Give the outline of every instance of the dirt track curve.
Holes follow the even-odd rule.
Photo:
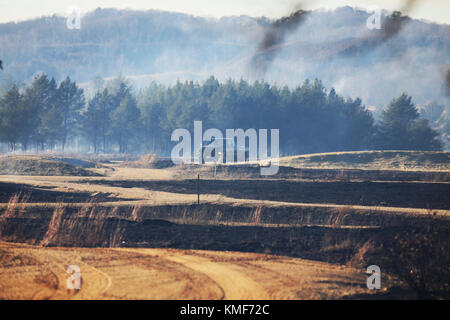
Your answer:
[[[370,292],[366,289],[366,276],[363,270],[325,263],[300,259],[260,254],[229,252],[200,251],[165,249],[97,248],[48,248],[19,244],[0,242],[0,299],[251,299],[337,299],[347,295]],[[66,270],[69,265],[79,265],[81,272],[82,285],[79,291],[67,290],[66,283],[68,276]]]

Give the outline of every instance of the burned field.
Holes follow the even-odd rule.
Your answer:
[[[410,208],[441,209],[450,210],[450,204],[446,195],[450,195],[450,184],[427,182],[410,182],[406,183],[398,182],[347,182],[337,181],[325,182],[269,180],[249,179],[218,180],[214,179],[202,179],[200,183],[200,194],[219,194],[227,197],[257,200],[264,200],[299,203],[312,203],[348,205],[377,206]],[[112,181],[98,180],[93,183],[124,187],[138,187],[153,190],[186,194],[197,194],[197,179],[187,179],[185,180],[153,181],[136,180],[132,181]]]
[[[16,183],[6,183],[0,182],[0,203],[7,203],[12,200],[12,195],[16,197],[18,202],[43,203],[80,203],[91,202],[122,201],[125,199],[119,199],[111,196],[111,194],[105,193],[97,193],[93,194],[86,192],[64,192],[52,190],[54,187],[34,187],[26,184]]]
[[[450,191],[445,172],[401,172],[406,181],[376,179],[379,171],[367,172],[360,178],[351,169],[351,178],[342,174],[342,170],[309,169],[310,178],[278,178],[273,179],[239,178],[232,174],[226,177],[211,175],[211,168],[200,170],[200,204],[197,203],[197,180],[192,177],[192,168],[138,169],[105,162],[105,175],[97,177],[22,177],[13,184],[11,176],[5,176],[0,184],[0,236],[2,241],[27,244],[45,250],[50,247],[78,248],[169,249],[251,253],[311,260],[343,267],[363,268],[371,264],[380,265],[409,294],[439,298],[448,297],[450,237],[450,225],[448,195]],[[412,279],[409,271],[412,267],[417,272]],[[245,170],[233,168],[226,170]]]

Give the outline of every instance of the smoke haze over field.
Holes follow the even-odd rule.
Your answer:
[[[1,76],[2,80],[9,79],[29,83],[36,73],[43,72],[60,80],[67,75],[87,87],[92,86],[92,79],[99,76],[106,79],[121,75],[130,78],[138,88],[149,85],[153,81],[172,85],[177,79],[205,81],[211,74],[223,81],[229,78],[254,80],[260,78],[247,68],[254,61],[255,53],[265,48],[269,51],[263,55],[270,62],[263,65],[262,74],[265,80],[280,85],[297,86],[307,78],[320,78],[326,87],[334,87],[341,95],[361,98],[365,104],[380,107],[385,105],[394,97],[406,92],[413,96],[414,102],[421,104],[434,100],[448,104],[446,91],[443,85],[443,66],[450,66],[450,26],[412,20],[398,28],[388,28],[388,34],[379,34],[384,30],[368,30],[365,23],[371,13],[347,7],[332,11],[315,10],[305,15],[303,11],[298,11],[296,23],[287,27],[278,27],[274,37],[269,37],[277,24],[276,19],[254,18],[248,16],[213,18],[196,17],[185,14],[156,11],[138,11],[107,9],[98,9],[82,17],[81,30],[68,30],[64,18],[55,16],[31,20],[19,23],[0,24],[0,55],[6,67]],[[392,13],[384,12],[382,22],[390,21]]]

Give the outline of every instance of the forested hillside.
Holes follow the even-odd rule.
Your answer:
[[[170,134],[176,128],[191,128],[194,120],[203,120],[204,128],[280,128],[281,153],[288,154],[375,149],[406,149],[435,150],[449,147],[449,108],[445,88],[445,73],[450,63],[450,26],[414,20],[401,15],[398,29],[387,36],[379,33],[387,30],[368,30],[365,23],[370,13],[348,7],[331,11],[300,12],[286,19],[296,22],[281,30],[278,22],[264,18],[241,17],[205,18],[170,12],[98,9],[81,17],[81,29],[67,29],[65,18],[54,16],[14,23],[0,24],[0,54],[4,67],[0,74],[0,140],[9,146],[9,150],[65,150],[69,149],[99,152],[156,152],[167,155],[171,147]],[[394,17],[385,12],[384,21]]]
[[[172,86],[153,84],[146,89],[135,93],[125,79],[117,78],[98,90],[92,98],[86,101],[83,90],[68,78],[59,83],[43,74],[35,78],[31,85],[20,91],[14,84],[0,100],[0,141],[8,144],[11,152],[19,148],[24,151],[66,151],[65,146],[70,145],[70,151],[83,152],[109,152],[132,153],[149,152],[167,155],[173,146],[171,135],[174,129],[183,128],[193,131],[194,120],[202,120],[204,128],[230,129],[280,129],[280,147],[282,155],[292,154],[354,150],[380,149],[411,150],[438,150],[442,148],[437,132],[431,129],[427,120],[419,116],[419,112],[410,97],[404,94],[394,99],[383,112],[379,123],[375,124],[373,117],[359,99],[344,98],[336,93],[334,89],[327,90],[319,80],[307,81],[294,89],[274,86],[266,82],[257,81],[251,84],[244,80],[221,83],[213,77],[201,84],[192,81],[178,82]]]
[[[92,87],[91,80],[96,76],[107,78],[122,75],[134,80],[137,87],[145,87],[153,81],[173,85],[177,79],[206,81],[212,74],[222,82],[230,78],[238,80],[242,77],[251,82],[262,77],[270,83],[293,88],[307,79],[321,79],[326,87],[333,88],[343,96],[360,97],[365,104],[381,107],[388,104],[393,97],[405,92],[413,96],[419,105],[435,100],[442,104],[445,96],[444,87],[444,73],[450,64],[450,26],[414,20],[409,20],[396,36],[379,45],[374,45],[371,39],[381,30],[368,30],[365,23],[370,13],[348,7],[331,11],[313,11],[306,16],[304,21],[285,36],[267,72],[261,75],[250,67],[252,59],[266,33],[270,30],[273,20],[243,16],[238,17],[208,18],[158,11],[138,11],[107,9],[98,9],[81,17],[81,29],[67,29],[65,18],[54,16],[14,23],[0,24],[0,55],[5,67],[0,77],[30,83],[37,72],[43,72],[61,82],[67,75],[85,87]]]

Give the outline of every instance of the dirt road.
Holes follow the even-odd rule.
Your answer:
[[[166,249],[94,248],[49,248],[0,242],[0,299],[334,299],[359,293],[369,293],[365,287],[366,277],[362,270],[325,263],[270,255],[230,252],[198,251]],[[70,264],[80,266],[82,284],[80,290],[67,290],[66,280],[69,276],[65,271]]]

